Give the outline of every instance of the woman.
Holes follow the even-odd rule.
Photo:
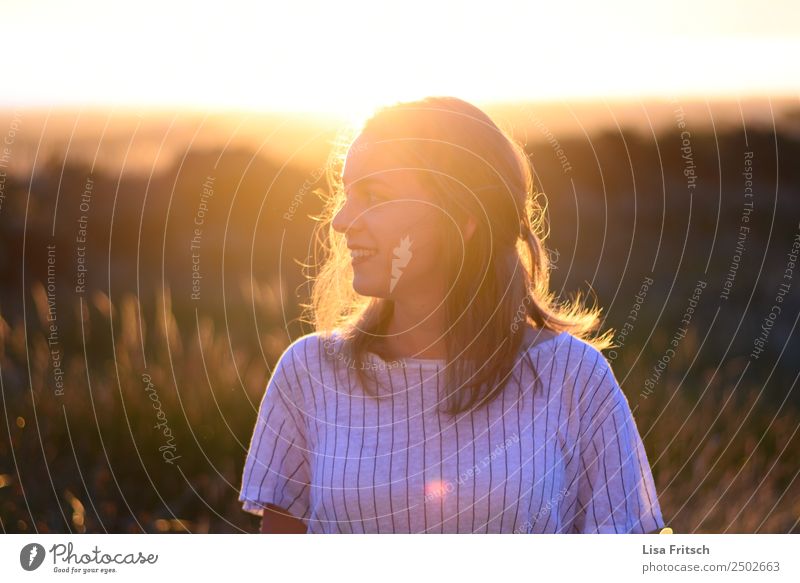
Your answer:
[[[548,256],[542,242],[543,211],[535,202],[530,167],[525,153],[481,109],[452,97],[433,97],[383,108],[367,121],[331,173],[332,192],[321,220],[326,253],[308,306],[316,332],[295,340],[281,356],[263,397],[245,466],[240,499],[245,510],[262,516],[262,532],[451,533],[653,533],[664,526],[648,461],[627,401],[600,349],[609,347],[611,332],[589,339],[599,322],[599,310],[557,302],[549,289]]]

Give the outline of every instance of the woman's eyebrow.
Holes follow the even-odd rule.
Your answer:
[[[366,177],[359,180],[357,181],[361,184],[365,183],[374,182],[384,183],[386,181],[380,177],[376,176],[372,176],[370,177]]]

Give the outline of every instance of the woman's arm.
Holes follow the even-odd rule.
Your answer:
[[[627,399],[604,356],[598,355],[580,400],[587,400],[587,405],[581,408],[581,427],[579,433],[580,466],[584,469],[577,476],[577,498],[581,510],[575,520],[581,532],[620,533],[630,532],[656,534],[663,530],[658,527],[664,523],[652,474],[643,443]]]
[[[306,440],[307,424],[300,404],[307,402],[303,393],[304,381],[295,374],[287,377],[287,370],[302,370],[301,365],[294,362],[294,351],[306,352],[304,345],[295,341],[281,356],[271,377],[261,402],[242,474],[242,484],[239,497],[245,511],[262,515],[262,521],[258,531],[264,533],[306,533],[307,527],[299,518],[311,518],[310,509],[310,452]]]
[[[264,510],[261,525],[260,533],[277,534],[303,534],[307,533],[307,527],[302,521],[290,515],[286,510],[273,505],[268,504]]]

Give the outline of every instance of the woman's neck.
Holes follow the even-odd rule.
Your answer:
[[[446,359],[444,304],[433,309],[429,309],[421,303],[415,304],[395,302],[394,309],[386,328],[385,336],[376,343],[381,354],[385,359],[395,358]]]

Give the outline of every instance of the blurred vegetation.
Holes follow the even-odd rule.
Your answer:
[[[0,442],[4,487],[0,491],[0,515],[5,531],[74,532],[162,532],[166,531],[225,532],[253,529],[254,519],[242,512],[236,498],[243,464],[257,409],[270,368],[289,340],[273,329],[263,331],[257,346],[247,350],[207,317],[199,317],[195,325],[179,326],[172,311],[170,292],[163,293],[151,314],[140,314],[140,306],[133,296],[126,296],[115,306],[99,291],[89,301],[76,302],[75,309],[83,313],[83,324],[61,342],[74,348],[63,364],[65,385],[62,397],[55,394],[46,335],[40,331],[29,332],[26,339],[24,330],[0,323],[4,388],[4,410],[12,440]],[[281,308],[274,287],[260,286],[252,300],[257,310],[273,315]],[[155,402],[162,411],[173,438],[175,460],[170,464],[161,454],[167,442],[158,420]],[[43,329],[48,312],[43,288],[37,286],[35,316]],[[105,344],[111,349],[102,361],[90,348],[83,350],[83,345]],[[142,375],[147,374],[154,389],[148,392]]]

